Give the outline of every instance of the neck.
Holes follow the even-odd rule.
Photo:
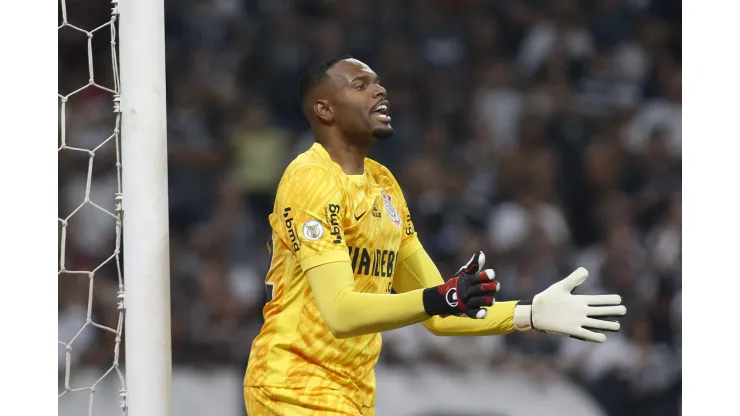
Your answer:
[[[340,166],[345,174],[352,175],[360,175],[364,173],[364,159],[371,149],[371,144],[360,144],[354,143],[345,138],[328,136],[319,141],[334,162]]]

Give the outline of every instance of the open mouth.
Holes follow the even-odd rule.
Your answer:
[[[391,121],[391,117],[388,114],[388,110],[389,108],[387,100],[383,100],[374,107],[372,111],[372,115],[378,120],[382,122],[387,123]]]

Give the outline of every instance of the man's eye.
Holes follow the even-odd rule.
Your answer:
[[[366,88],[365,84],[360,84],[355,87],[356,90],[361,91],[365,89]]]

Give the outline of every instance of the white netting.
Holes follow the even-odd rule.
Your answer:
[[[117,410],[109,408],[93,412],[94,397],[103,393],[103,402],[110,403],[112,394],[118,397],[120,414],[126,414],[126,385],[119,363],[124,314],[123,283],[121,268],[121,190],[119,82],[116,43],[117,0],[113,0],[101,11],[100,2],[83,0],[60,0],[58,35],[60,44],[59,79],[60,91],[58,95],[60,112],[58,157],[59,161],[59,268],[58,273],[59,295],[59,413],[78,414],[84,408],[88,414],[115,414]]]

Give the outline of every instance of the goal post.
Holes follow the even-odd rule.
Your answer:
[[[128,411],[130,416],[171,416],[171,349],[167,159],[165,57],[164,0],[119,0],[119,41],[121,133],[122,180],[123,190],[123,246],[125,293],[125,365]]]

